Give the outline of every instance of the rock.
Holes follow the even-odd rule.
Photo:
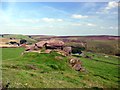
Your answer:
[[[64,46],[64,42],[59,40],[53,39],[49,39],[51,40],[47,41],[47,44],[51,46]]]
[[[76,70],[77,71],[83,70],[82,69],[82,62],[78,59],[80,58],[71,58],[69,62],[71,64],[72,68]]]
[[[75,64],[76,63],[76,59],[72,58],[71,60],[70,58],[70,64]]]
[[[71,58],[69,62],[72,66],[78,62],[79,62],[81,61],[77,58],[72,58],[72,60]]]
[[[26,45],[25,51],[35,50],[34,49],[34,45],[28,45],[27,47]]]
[[[39,48],[45,47],[43,46],[48,42],[46,41],[39,41],[41,42],[37,42],[35,45]]]
[[[65,51],[61,50],[54,50],[59,54],[60,54],[64,56],[68,56],[68,55]]]
[[[76,71],[80,71],[82,68],[81,64],[79,63],[75,64],[73,67]]]
[[[45,53],[49,53],[53,50],[45,50]]]
[[[106,58],[110,57],[106,55],[105,58]]]
[[[72,50],[72,47],[64,47],[63,49],[66,53],[71,54]]]

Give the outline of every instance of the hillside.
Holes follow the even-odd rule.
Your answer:
[[[85,53],[89,56],[92,56],[92,59],[78,56],[74,56],[72,57],[77,57],[81,60],[86,71],[84,72],[80,72],[76,71],[70,67],[68,60],[69,60],[69,57],[66,57],[56,53],[57,52],[53,52],[49,54],[29,53],[22,55],[20,54],[25,50],[22,48],[3,48],[2,51],[3,57],[2,64],[3,86],[5,86],[9,81],[10,85],[10,88],[118,88],[119,84],[118,65],[118,57],[117,57],[110,55],[106,57],[105,58],[106,55],[105,54],[93,53]]]
[[[14,38],[19,40],[20,39],[24,39],[28,41],[30,43],[35,43],[37,41],[35,39],[29,38],[29,37],[25,35],[13,34],[3,34],[4,38],[10,39],[8,38]]]
[[[98,35],[94,36],[96,35],[92,36],[53,36],[39,35],[31,35],[34,39],[38,39],[42,38],[46,39],[53,38],[63,38],[63,39],[67,38],[65,39],[69,38],[67,39],[72,38],[78,38],[83,39],[96,40],[116,40],[120,39],[120,36],[116,36],[104,35]]]

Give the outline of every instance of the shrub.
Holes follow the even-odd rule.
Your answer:
[[[28,40],[22,39],[20,40],[20,44],[25,44],[27,41]]]
[[[83,47],[72,47],[72,52],[73,54],[77,53],[81,54],[83,52],[80,52],[86,49]]]

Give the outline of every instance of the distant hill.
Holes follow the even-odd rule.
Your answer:
[[[35,39],[29,38],[29,37],[25,35],[15,34],[3,34],[4,38],[11,38],[20,39],[24,39],[31,43],[35,43],[37,41]]]
[[[104,35],[98,35],[94,36],[96,35],[92,36],[54,36],[40,35],[31,35],[34,39],[38,39],[37,40],[42,38],[43,39],[57,38],[65,38],[63,39],[68,38],[81,38],[82,40],[82,38],[86,39],[99,40],[116,40],[120,39],[120,36],[116,36]]]

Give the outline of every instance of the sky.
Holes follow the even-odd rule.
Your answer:
[[[32,34],[37,35],[47,35],[66,36],[77,36],[96,35],[113,35],[118,36],[118,3],[114,1],[109,1],[111,2],[1,2],[0,5],[0,34],[24,34],[28,35]]]

